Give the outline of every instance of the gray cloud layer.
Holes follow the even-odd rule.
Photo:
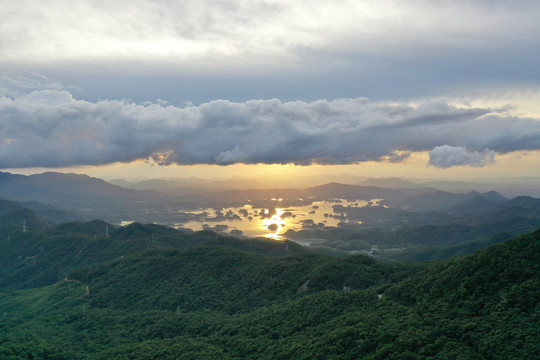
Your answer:
[[[401,161],[411,152],[430,151],[432,165],[439,167],[462,165],[482,166],[493,161],[495,154],[519,150],[540,149],[540,120],[503,116],[490,109],[474,108],[458,108],[441,101],[428,101],[418,105],[373,103],[364,98],[310,101],[282,102],[276,99],[266,100],[253,100],[241,103],[218,100],[186,108],[153,104],[143,106],[125,101],[103,100],[94,103],[75,99],[66,91],[44,90],[13,98],[0,97],[0,168],[53,167],[90,164],[96,165],[150,158],[161,164],[218,164],[245,163],[346,164],[372,160]]]

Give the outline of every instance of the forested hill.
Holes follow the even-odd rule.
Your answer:
[[[85,267],[68,266],[65,279],[51,285],[16,291],[3,287],[0,297],[0,358],[13,359],[151,359],[502,359],[535,359],[540,352],[539,312],[540,284],[540,230],[484,249],[470,256],[426,263],[386,265],[364,256],[332,258],[300,253],[279,257],[257,254],[215,244],[179,249],[142,249],[102,263],[96,262]],[[110,235],[117,242],[126,242],[131,237],[149,230],[145,226],[113,230]],[[71,228],[92,233],[92,224],[71,224]],[[99,229],[104,224],[93,224]]]
[[[28,209],[18,212],[13,212],[0,217],[0,288],[26,288],[49,285],[66,277],[71,270],[84,266],[106,262],[126,256],[152,250],[184,249],[196,246],[209,245],[241,249],[250,252],[276,256],[306,252],[305,248],[291,241],[284,242],[259,239],[253,239],[244,241],[228,236],[220,235],[211,231],[185,232],[169,227],[153,224],[144,224],[134,223],[124,227],[117,227],[100,220],[66,223],[54,226]],[[23,231],[23,218],[28,226],[28,231]]]

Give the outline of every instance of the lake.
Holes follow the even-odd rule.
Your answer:
[[[340,223],[353,223],[358,224],[362,221],[349,221],[344,214],[338,214],[334,213],[333,205],[338,205],[354,207],[361,207],[375,203],[379,200],[365,201],[350,201],[342,199],[337,199],[326,201],[315,201],[308,205],[280,207],[280,199],[274,199],[275,207],[260,208],[247,204],[241,207],[219,208],[208,208],[189,213],[194,217],[189,221],[180,221],[173,225],[177,228],[188,228],[194,230],[201,230],[206,229],[238,235],[253,237],[265,237],[277,239],[284,239],[283,235],[288,230],[301,230],[307,228],[320,228],[328,226],[336,226]],[[186,213],[182,212],[183,218]]]

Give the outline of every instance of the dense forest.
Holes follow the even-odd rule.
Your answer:
[[[259,239],[241,240],[207,231],[189,233],[158,225],[132,224],[126,227],[116,227],[100,221],[68,223],[52,226],[38,216],[25,215],[34,230],[22,232],[19,225],[3,224],[0,245],[0,358],[11,359],[412,359],[536,359],[540,353],[539,302],[540,294],[540,230],[487,247],[471,255],[423,263],[384,263],[363,255],[332,257],[315,254],[294,243]]]

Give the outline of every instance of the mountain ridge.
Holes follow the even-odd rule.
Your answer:
[[[226,247],[202,246],[181,250],[153,250],[136,253],[107,262],[73,269],[67,278],[48,286],[7,293],[0,291],[0,311],[4,313],[0,334],[0,356],[7,358],[32,353],[45,357],[60,359],[154,358],[171,359],[298,358],[383,359],[420,358],[489,358],[497,360],[512,358],[534,358],[540,349],[537,325],[540,318],[538,299],[540,260],[540,229],[531,233],[509,239],[468,256],[442,261],[405,265],[380,263],[366,256],[354,256],[338,259],[306,254],[297,254],[276,258],[249,253]]]

